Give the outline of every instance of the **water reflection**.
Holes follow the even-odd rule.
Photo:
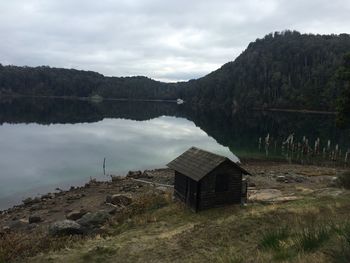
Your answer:
[[[302,148],[303,137],[307,138],[312,148],[315,140],[319,140],[321,150],[330,140],[333,148],[337,145],[343,156],[350,147],[350,132],[336,129],[333,115],[321,115],[290,113],[243,112],[236,114],[229,111],[192,108],[185,104],[179,106],[173,103],[120,102],[110,101],[95,104],[85,101],[70,100],[26,99],[14,99],[0,100],[0,209],[20,201],[24,196],[50,191],[56,187],[66,187],[86,182],[90,176],[104,178],[102,169],[103,159],[106,158],[106,173],[125,174],[128,170],[161,167],[191,146],[196,146],[233,158],[235,153],[239,158],[277,158],[300,162],[296,153]],[[295,145],[282,145],[290,134],[294,134]],[[260,137],[262,141],[269,135],[269,148],[267,157],[265,146],[258,142]],[[308,157],[307,162],[325,162],[324,158],[313,159]]]
[[[1,178],[0,193],[0,209],[19,201],[27,194],[48,192],[56,187],[64,187],[85,182],[92,176],[103,180],[102,162],[106,157],[106,174],[125,174],[128,170],[162,167],[168,162],[193,145],[224,155],[232,159],[237,160],[228,148],[220,145],[192,122],[182,118],[162,116],[148,121],[138,121],[123,119],[105,119],[101,121],[92,123],[60,124],[43,125],[35,124],[3,124],[0,128],[0,142],[1,146],[0,155]]]

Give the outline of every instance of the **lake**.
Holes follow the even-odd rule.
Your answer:
[[[277,113],[255,112],[236,113],[220,111],[191,109],[188,105],[177,105],[173,103],[131,102],[108,101],[100,103],[76,100],[23,98],[21,99],[9,99],[0,101],[0,210],[19,203],[25,197],[37,195],[52,191],[56,188],[66,189],[73,185],[82,185],[92,178],[106,180],[110,174],[117,175],[124,175],[130,170],[141,170],[165,167],[168,162],[192,146],[196,146],[228,157],[235,161],[239,158],[245,159],[256,158],[269,158],[300,162],[317,162],[330,165],[345,165],[345,154],[350,146],[349,132],[336,129],[333,115],[323,115],[292,113]],[[319,153],[315,150],[314,154],[298,152],[298,143],[304,144],[307,139],[312,150],[318,137],[320,142]],[[293,133],[293,149],[287,144],[282,143]],[[106,158],[106,176],[103,172],[103,163]]]

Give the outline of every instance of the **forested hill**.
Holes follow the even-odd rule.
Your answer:
[[[337,35],[323,35],[301,34],[295,31],[286,31],[270,34],[249,44],[246,50],[232,62],[227,63],[217,70],[202,78],[187,82],[167,84],[144,77],[128,77],[124,78],[112,77],[106,77],[95,72],[45,67],[30,68],[30,67],[0,66],[0,94],[18,94],[36,96],[71,96],[86,97],[97,95],[108,98],[147,99],[171,99],[182,98],[198,108],[222,108],[226,109],[258,107],[327,110],[335,110],[336,100],[339,96],[342,87],[335,78],[335,73],[343,61],[344,54],[350,51],[350,35],[345,34]]]
[[[337,35],[319,35],[303,34],[293,31],[287,31],[280,33],[270,34],[249,44],[248,48],[234,61],[224,65],[219,69],[200,79],[183,84],[182,96],[196,104],[202,104],[207,106],[228,108],[233,107],[268,107],[305,109],[334,110],[337,97],[339,96],[341,87],[336,80],[335,73],[341,64],[345,53],[350,52],[350,35],[345,34]]]
[[[0,63],[0,95],[18,95],[41,96],[65,96],[88,97],[98,95],[107,98],[147,99],[175,99],[177,96],[176,91],[176,87],[145,77],[140,76],[132,77],[106,77],[96,72],[71,69],[53,68],[45,66],[37,67],[2,66]]]

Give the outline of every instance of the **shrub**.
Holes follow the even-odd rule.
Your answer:
[[[287,228],[278,228],[278,229],[270,231],[264,234],[260,242],[260,246],[265,249],[272,249],[276,250],[280,248],[280,242],[288,238],[290,233],[289,232]]]
[[[322,224],[317,226],[304,227],[300,232],[296,233],[295,237],[294,238],[294,243],[296,244],[297,248],[303,251],[309,252],[317,250],[320,246],[330,238],[330,229],[331,228],[326,225]]]
[[[348,189],[350,189],[350,171],[347,171],[343,173],[338,176],[338,185],[341,187]]]

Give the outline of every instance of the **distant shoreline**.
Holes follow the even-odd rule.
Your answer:
[[[0,95],[0,100],[2,97],[7,98],[38,98],[59,99],[68,99],[73,100],[94,101],[122,101],[151,102],[162,102],[173,103],[177,103],[177,99],[172,100],[152,99],[141,99],[121,98],[107,98],[101,97],[97,99],[93,97],[87,97],[67,96],[54,96],[34,95],[21,95],[17,94],[15,95]]]
[[[64,96],[55,96],[33,95],[22,95],[18,94],[14,95],[0,95],[0,100],[2,97],[17,98],[38,98],[59,99],[63,99],[78,100],[95,102],[108,101],[139,102],[158,102],[173,103],[177,103],[177,99],[170,100],[158,99],[142,99],[120,98],[105,98],[101,96],[97,98],[93,96],[91,97]],[[251,109],[257,111],[281,112],[303,113],[312,114],[336,115],[337,113],[336,111],[332,111],[312,110],[304,109],[272,108],[255,107]]]
[[[325,111],[317,110],[299,109],[293,109],[275,108],[253,108],[253,110],[271,111],[272,112],[287,112],[302,113],[319,114],[331,115],[335,115],[338,113],[335,111]]]

